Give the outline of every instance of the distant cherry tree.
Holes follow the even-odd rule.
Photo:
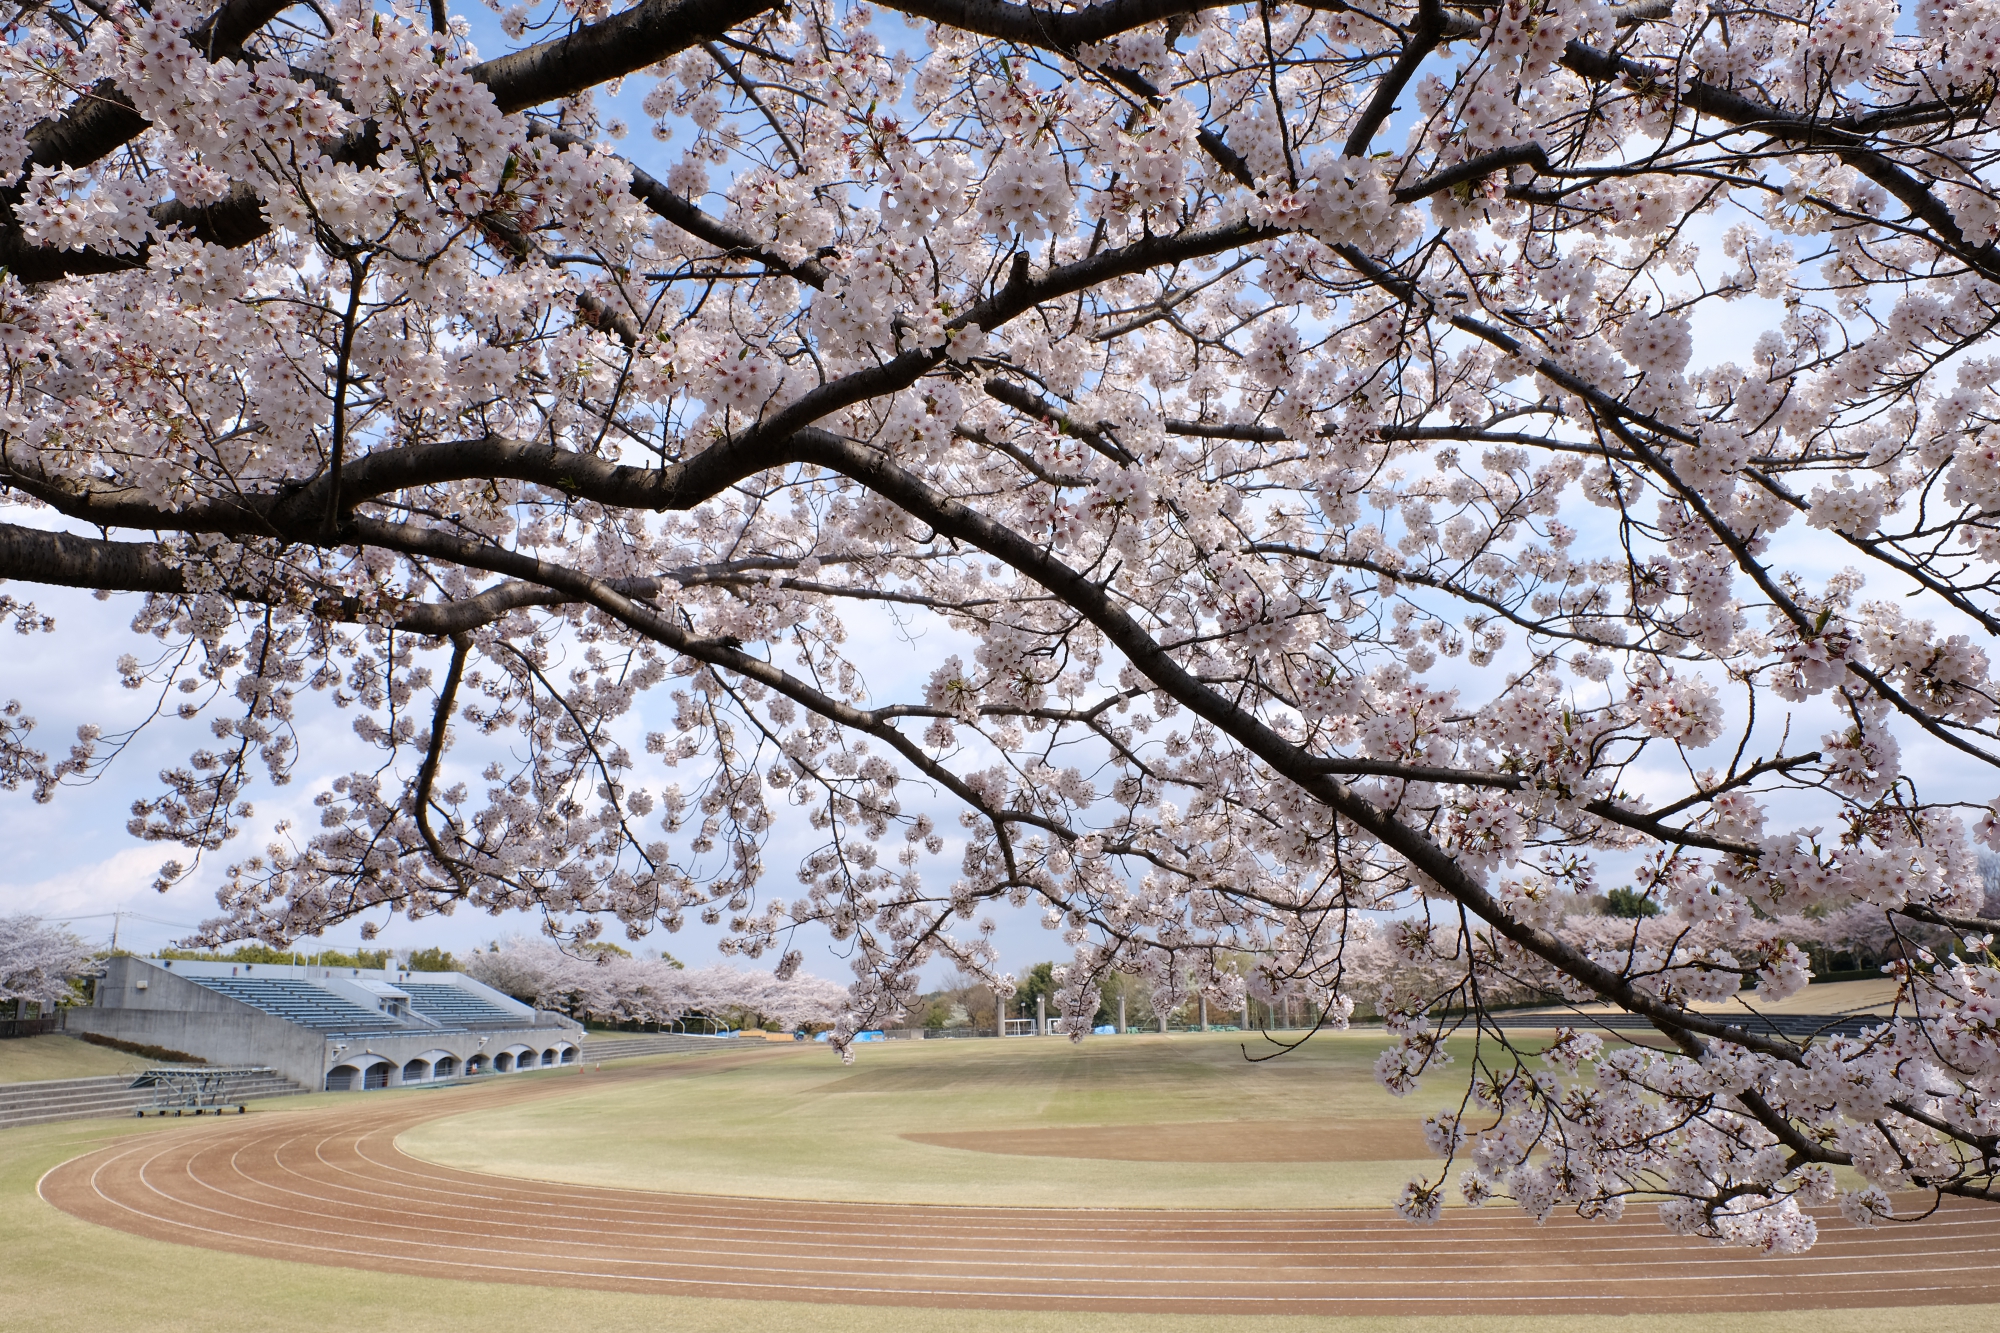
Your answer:
[[[35,585],[124,594],[137,644],[116,669],[153,712],[202,720],[208,735],[133,808],[134,835],[182,848],[163,885],[237,841],[207,940],[287,941],[351,919],[528,910],[575,934],[718,924],[730,950],[797,968],[800,931],[830,933],[859,979],[836,1041],[910,1008],[930,964],[1009,984],[992,943],[991,905],[1036,909],[1072,952],[1054,996],[1079,1036],[1111,971],[1144,977],[1163,1013],[1199,994],[1231,1013],[1253,979],[1222,964],[1242,955],[1337,1019],[1361,997],[1389,1021],[1382,1082],[1409,1094],[1462,1030],[1479,1051],[1431,1131],[1446,1165],[1403,1193],[1405,1215],[1435,1219],[1448,1196],[1609,1219],[1645,1195],[1672,1230],[1788,1252],[1814,1241],[1813,1204],[1871,1224],[1901,1189],[1995,1199],[2000,1136],[2000,983],[1973,840],[2000,850],[2000,705],[1988,645],[2000,624],[2000,194],[1994,176],[2000,9],[1992,0],[1401,0],[1288,3],[660,0],[508,8],[490,57],[442,4],[53,0],[16,11],[0,63],[0,569],[17,629],[48,631]],[[1796,1042],[1703,1003],[1792,996],[1810,977],[1792,922],[1840,911],[1952,941],[1894,951],[1903,1021],[1858,1038]],[[0,784],[45,795],[99,772],[128,734],[92,716],[64,751],[34,732],[57,698],[0,711]],[[1482,1017],[1498,994],[1611,1002],[1657,1030],[1654,1049],[1579,1036],[1524,1051]],[[339,709],[369,754],[323,785],[311,827],[254,825],[253,791],[332,766],[301,747]],[[921,627],[911,680],[865,676],[852,646]],[[1615,918],[1571,911],[1613,874],[1659,913]],[[780,826],[816,837],[786,890],[765,857]],[[623,114],[664,145],[619,152]]]
[[[71,931],[44,922],[31,914],[0,917],[0,1002],[28,1000],[45,1007],[57,1005],[70,994],[70,983],[92,965],[92,954],[88,945]]]
[[[565,949],[548,940],[515,940],[472,954],[464,969],[468,975],[516,998],[577,1017],[609,1022],[672,1023],[694,1014],[714,1019],[730,1014],[792,1027],[802,1024],[829,1026],[837,1022],[849,1008],[849,988],[801,972],[786,976],[725,965],[689,970],[668,959],[637,957],[606,950],[593,953]]]

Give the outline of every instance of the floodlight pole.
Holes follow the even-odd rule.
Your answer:
[[[1037,1024],[1036,1035],[1048,1035],[1045,999],[1044,995],[1038,994],[1036,998],[1037,1016]]]
[[[1118,1024],[1117,1031],[1121,1036],[1127,1032],[1127,1004],[1125,995],[1121,993],[1118,1002]]]

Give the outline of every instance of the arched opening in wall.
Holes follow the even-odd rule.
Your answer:
[[[388,1086],[389,1065],[385,1063],[378,1063],[367,1068],[364,1075],[363,1089],[382,1089]]]
[[[552,1049],[542,1053],[541,1060],[541,1065],[545,1067],[555,1065],[559,1062],[556,1051]]]
[[[420,1059],[415,1059],[406,1063],[403,1067],[401,1076],[404,1083],[427,1081],[431,1075],[431,1067],[427,1061]]]
[[[349,1091],[354,1088],[356,1075],[361,1072],[352,1065],[341,1064],[328,1071],[325,1082],[325,1091]]]
[[[513,1066],[513,1058],[510,1053],[502,1052],[494,1058],[494,1068],[496,1072],[510,1072]]]
[[[574,1048],[564,1048],[561,1052],[560,1059],[560,1063],[565,1064],[570,1064],[575,1062],[577,1058],[577,1050]]]
[[[434,1067],[434,1077],[440,1079],[455,1077],[458,1071],[458,1063],[455,1057],[445,1056],[437,1060]]]
[[[469,1076],[488,1072],[483,1056],[475,1055],[468,1058],[465,1064],[465,1073]]]

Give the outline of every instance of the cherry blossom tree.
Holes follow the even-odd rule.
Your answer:
[[[55,1005],[68,995],[70,982],[91,964],[91,950],[77,935],[61,927],[49,925],[31,915],[0,916],[0,1002],[27,1000],[46,1007]]]
[[[785,977],[724,965],[714,965],[681,973],[687,1011],[711,1015],[739,1015],[751,1023],[775,1022],[783,1030],[809,1025],[819,1027],[834,1025],[850,1012],[850,988],[807,973],[797,972]]]
[[[1057,996],[1080,1034],[1107,971],[1145,976],[1164,1010],[1198,989],[1229,1011],[1248,979],[1218,962],[1244,953],[1337,1016],[1363,996],[1389,1016],[1383,1082],[1410,1093],[1461,1031],[1479,1042],[1432,1134],[1446,1165],[1402,1196],[1408,1217],[1434,1218],[1449,1194],[1610,1219],[1647,1193],[1671,1229],[1779,1251],[1811,1244],[1818,1204],[1871,1224],[1901,1188],[1992,1199],[2000,1160],[2000,983],[1971,839],[2000,849],[2000,743],[1990,657],[2000,553],[2000,195],[1993,180],[2000,4],[1870,0],[1315,0],[1202,7],[1174,0],[578,1],[501,15],[509,50],[488,56],[442,4],[50,0],[15,12],[2,68],[0,578],[131,596],[126,685],[212,734],[133,811],[135,835],[184,848],[164,884],[243,837],[208,936],[284,941],[366,913],[535,910],[579,933],[722,924],[732,951],[798,968],[798,932],[823,928],[854,957],[859,986],[838,1035],[907,1007],[926,964],[1000,976],[988,907],[1036,907],[1074,951]],[[1858,1039],[1791,1042],[1695,1005],[1795,993],[1809,969],[1781,918],[1853,910],[1959,942],[1899,954],[1900,1019]],[[1608,1001],[1652,1023],[1656,1046],[1519,1048],[1478,1015],[1514,991]],[[371,756],[316,794],[317,828],[253,826],[252,793],[298,771],[303,716],[346,709]],[[66,756],[40,748],[36,699],[0,714],[0,782],[46,795],[108,763],[123,737],[86,718]],[[864,678],[847,635],[920,619],[946,646],[910,686]],[[1663,909],[1653,918],[1581,918],[1567,907],[1613,872]],[[783,893],[764,859],[780,821],[819,837]],[[621,156],[622,113],[663,143]],[[39,634],[47,615],[12,599],[6,617]]]
[[[606,950],[586,954],[564,949],[550,941],[517,939],[474,954],[465,966],[468,975],[519,999],[576,1016],[615,1022],[670,1023],[692,1013],[713,1016],[734,1013],[777,1021],[786,1028],[800,1024],[831,1025],[848,1009],[850,989],[801,972],[787,977],[725,965],[689,970],[667,959],[635,957]]]

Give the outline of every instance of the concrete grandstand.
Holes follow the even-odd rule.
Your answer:
[[[460,973],[414,973],[401,970],[150,959],[121,955],[110,960],[92,988],[91,1003],[68,1010],[66,1030],[73,1035],[90,1034],[188,1053],[215,1064],[268,1067],[308,1088],[359,1090],[572,1064],[580,1058],[583,1032],[572,1018],[528,1006]]]

